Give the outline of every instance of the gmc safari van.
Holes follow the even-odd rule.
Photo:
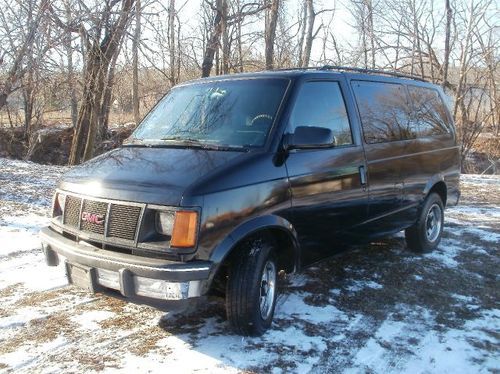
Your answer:
[[[430,251],[439,244],[443,229],[445,206],[457,203],[459,198],[459,154],[453,122],[442,90],[437,86],[412,77],[387,72],[338,67],[315,68],[221,76],[187,82],[175,87],[156,105],[122,146],[74,168],[64,176],[55,192],[51,225],[41,230],[41,240],[48,265],[64,264],[69,282],[92,291],[115,289],[126,297],[141,297],[165,300],[179,300],[214,294],[225,294],[227,317],[235,332],[246,335],[259,335],[271,326],[276,302],[278,274],[296,272],[341,250],[354,241],[368,240],[405,230],[407,246],[414,251]]]

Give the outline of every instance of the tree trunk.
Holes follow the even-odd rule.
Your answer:
[[[228,7],[227,0],[222,0],[222,7],[221,9],[222,13],[221,24],[222,46],[222,74],[229,74],[230,45],[229,38],[229,33],[227,20],[228,12]]]
[[[274,46],[276,34],[277,21],[278,19],[280,4],[280,0],[271,0],[270,7],[266,10],[265,45],[265,62],[267,70],[272,70],[274,67]]]
[[[371,65],[372,69],[375,69],[376,65],[375,54],[375,34],[374,30],[373,11],[373,5],[372,0],[366,0],[368,23],[367,28],[368,26],[368,31],[370,40],[371,60]]]
[[[309,67],[310,58],[312,47],[314,37],[313,35],[313,31],[315,20],[316,15],[314,11],[314,7],[313,0],[305,0],[306,4],[307,14],[307,29],[305,39],[305,43],[304,50],[302,58],[303,58],[302,63],[302,67]]]
[[[222,0],[217,0],[217,8],[212,28],[206,47],[202,64],[202,77],[206,77],[210,76],[216,51],[219,47],[220,42],[220,38],[222,30]]]
[[[442,84],[443,88],[447,87],[448,83],[448,70],[449,66],[450,46],[451,27],[452,17],[452,11],[450,3],[450,0],[445,0],[446,17],[445,38],[445,47],[443,65],[442,63],[443,69],[443,80]]]
[[[176,12],[175,7],[175,0],[170,0],[169,4],[168,13],[168,31],[169,35],[168,39],[169,53],[169,67],[170,73],[169,80],[172,88],[177,82],[176,75],[176,53],[175,30],[175,16]]]
[[[110,65],[102,100],[102,104],[100,109],[99,122],[99,139],[101,140],[105,139],[108,131],[109,125],[109,118],[112,102],[115,72],[116,68],[116,64],[119,53],[116,53],[113,57]]]
[[[141,0],[136,0],[135,26],[134,35],[132,46],[133,62],[133,77],[132,90],[133,102],[134,120],[137,126],[140,120],[140,113],[139,90],[139,85],[138,62],[138,52],[141,34]],[[112,66],[113,74],[114,76],[114,66]],[[109,93],[109,101],[112,93]],[[112,76],[111,80],[114,78]]]
[[[64,47],[66,52],[67,58],[67,83],[70,99],[70,106],[72,126],[75,127],[77,122],[77,117],[78,115],[75,78],[74,74],[73,57],[72,38],[72,34],[70,30],[66,30],[64,40]],[[64,4],[66,13],[66,22],[72,22],[71,8],[69,2],[65,0]]]

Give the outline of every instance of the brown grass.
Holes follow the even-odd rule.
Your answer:
[[[20,292],[23,287],[22,288],[22,283],[17,283],[0,290],[0,299],[4,299],[8,297],[10,297],[19,292]]]
[[[40,292],[34,292],[24,295],[24,297],[15,303],[15,307],[21,307],[36,306],[50,302],[49,304],[54,304],[55,299],[59,299],[63,295],[66,290],[62,289],[55,289],[55,290]]]
[[[138,356],[144,356],[152,351],[156,351],[161,350],[166,356],[172,352],[172,349],[168,347],[161,347],[157,345],[158,341],[171,335],[167,332],[157,326],[153,326],[141,331],[136,332],[130,336],[129,335],[128,341],[132,343],[129,345],[128,350],[132,353]]]
[[[3,354],[14,352],[20,347],[29,344],[38,344],[48,342],[56,339],[60,334],[69,337],[73,337],[77,334],[75,324],[70,321],[68,316],[58,314],[32,320],[22,328],[11,338],[4,340],[0,346],[0,353]]]

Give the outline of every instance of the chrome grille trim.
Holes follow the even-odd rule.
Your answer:
[[[146,206],[147,204],[107,199],[97,198],[64,191],[63,189],[56,192],[66,195],[65,207],[63,213],[62,228],[81,238],[98,241],[104,244],[109,243],[113,245],[122,244],[129,246],[137,246],[138,238]],[[105,214],[105,220],[102,226],[86,222],[82,220],[82,212],[88,209],[92,213],[101,214]],[[113,224],[113,217],[115,217],[115,221]]]

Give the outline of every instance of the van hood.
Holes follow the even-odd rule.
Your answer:
[[[63,176],[59,186],[63,190],[95,197],[164,205],[180,206],[184,192],[190,185],[216,171],[224,165],[238,157],[244,157],[247,152],[210,150],[194,148],[135,147],[134,147],[123,147],[108,152],[74,168]]]

